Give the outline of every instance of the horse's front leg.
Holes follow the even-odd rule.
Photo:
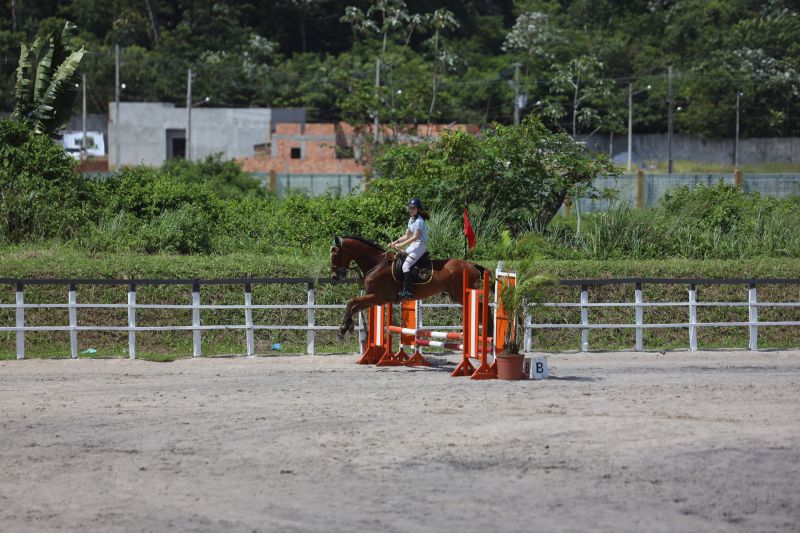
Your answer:
[[[357,313],[374,305],[378,305],[382,303],[376,295],[372,294],[368,294],[366,295],[357,297],[348,301],[344,316],[343,322],[340,328],[338,337],[340,341],[344,338],[345,334],[353,330],[354,326],[353,316]]]

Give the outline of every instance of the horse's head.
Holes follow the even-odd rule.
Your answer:
[[[331,261],[331,276],[333,280],[342,280],[346,278],[350,269],[350,265],[352,258],[344,246],[344,240],[339,237],[334,237],[333,244],[330,249]]]

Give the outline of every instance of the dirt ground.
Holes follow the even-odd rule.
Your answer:
[[[637,353],[549,355],[552,375],[549,381],[479,382],[449,377],[450,363],[427,369],[361,367],[352,356],[199,359],[162,363],[122,360],[33,360],[0,362],[0,531],[323,531],[800,531],[800,352],[716,352],[712,353]]]

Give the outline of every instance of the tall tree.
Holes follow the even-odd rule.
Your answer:
[[[159,42],[160,36],[160,30],[158,16],[155,5],[153,0],[145,0],[146,5],[153,33],[154,43],[157,47]]]
[[[440,50],[440,34],[444,31],[454,29],[458,27],[459,23],[452,12],[444,8],[439,8],[432,15],[430,21],[434,34],[432,38],[433,42],[432,93],[430,107],[428,113],[428,124],[429,130],[432,123],[436,102],[438,86],[437,85],[440,65],[444,69],[448,66],[452,66],[455,60],[455,56],[445,49]]]
[[[592,56],[582,56],[562,65],[555,65],[551,84],[551,92],[570,95],[571,106],[572,137],[577,140],[577,127],[579,123],[585,126],[595,125],[599,118],[598,108],[602,105],[600,101],[609,97],[611,92],[611,83],[602,76],[604,64]],[[551,107],[551,114],[558,116],[565,113],[562,107]]]
[[[15,33],[21,29],[21,18],[19,0],[11,0],[12,30]]]
[[[521,51],[526,54],[525,71],[525,76],[528,76],[533,57],[552,58],[551,54],[547,52],[545,45],[552,43],[556,38],[556,33],[550,24],[548,15],[541,12],[524,12],[517,18],[513,27],[506,35],[502,48],[504,52]]]

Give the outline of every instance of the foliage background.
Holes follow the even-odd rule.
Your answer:
[[[685,110],[676,116],[676,131],[714,137],[733,137],[735,122],[735,93],[742,91],[742,136],[787,136],[800,134],[800,3],[796,0],[593,0],[409,0],[405,3],[410,14],[430,14],[441,7],[451,10],[459,26],[443,30],[434,53],[431,28],[412,34],[407,48],[399,34],[390,37],[382,80],[387,105],[399,119],[426,116],[431,98],[433,69],[437,67],[438,91],[434,120],[484,124],[511,121],[513,63],[522,63],[522,92],[528,96],[528,113],[541,100],[551,123],[571,131],[570,93],[561,89],[565,65],[589,56],[600,62],[605,89],[586,102],[583,130],[624,131],[626,85],[632,82],[638,90],[652,84],[652,89],[637,97],[637,132],[663,132],[666,128],[666,67],[674,66],[676,103]],[[363,102],[363,90],[372,84],[380,40],[352,32],[350,25],[340,20],[348,5],[368,10],[372,1],[296,0],[225,1],[105,0],[18,0],[0,3],[0,109],[12,110],[11,92],[19,44],[71,20],[82,30],[78,40],[92,52],[86,56],[90,112],[105,113],[114,93],[114,44],[121,45],[124,100],[181,102],[185,95],[185,69],[191,66],[198,75],[194,91],[221,106],[307,106],[314,121],[340,119]],[[21,6],[18,24],[11,18],[11,3]],[[531,20],[535,34],[524,32]]]

